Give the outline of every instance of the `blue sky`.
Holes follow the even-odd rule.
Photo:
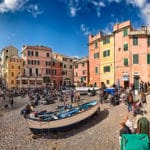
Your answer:
[[[88,34],[95,34],[101,31],[106,34],[112,32],[112,28],[114,24],[123,22],[124,21],[131,20],[133,27],[138,28],[142,25],[150,25],[150,0],[0,0],[0,49],[4,48],[5,46],[12,45],[19,49],[21,51],[22,45],[44,45],[49,47],[53,49],[53,51],[70,56],[77,56],[82,57],[88,55]]]

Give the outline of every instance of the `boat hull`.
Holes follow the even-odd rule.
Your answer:
[[[93,106],[87,110],[84,111],[74,115],[70,117],[65,118],[57,120],[47,121],[33,120],[35,119],[27,118],[27,121],[30,129],[33,134],[44,134],[50,132],[48,131],[63,129],[69,126],[71,126],[80,122],[88,118],[97,112],[100,108],[100,106],[98,102],[97,104]]]

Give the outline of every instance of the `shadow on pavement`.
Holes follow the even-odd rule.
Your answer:
[[[109,113],[110,112],[106,109],[103,110],[98,113],[96,113],[92,116],[85,120],[81,121],[81,122],[69,127],[70,128],[59,130],[60,131],[54,130],[56,131],[50,131],[47,135],[41,136],[40,137],[40,138],[53,139],[63,139],[68,138],[83,131],[88,129],[94,126],[102,121],[108,117]]]

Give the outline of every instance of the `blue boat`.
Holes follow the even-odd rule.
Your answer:
[[[30,129],[33,134],[42,134],[49,133],[49,131],[57,129],[55,130],[57,130],[68,127],[69,126],[73,125],[85,119],[86,119],[91,116],[95,113],[100,110],[100,106],[98,101],[94,100],[93,101],[86,103],[83,104],[72,108],[61,111],[51,112],[44,112],[41,114],[31,114],[24,118],[27,120]]]

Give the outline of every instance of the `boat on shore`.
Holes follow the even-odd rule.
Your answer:
[[[80,122],[88,118],[97,112],[100,111],[100,106],[98,101],[94,100],[89,102],[78,106],[63,110],[64,111],[48,112],[32,113],[29,114],[24,116],[32,133],[35,134],[48,134],[50,131],[55,130],[65,129],[66,127],[71,126]]]

